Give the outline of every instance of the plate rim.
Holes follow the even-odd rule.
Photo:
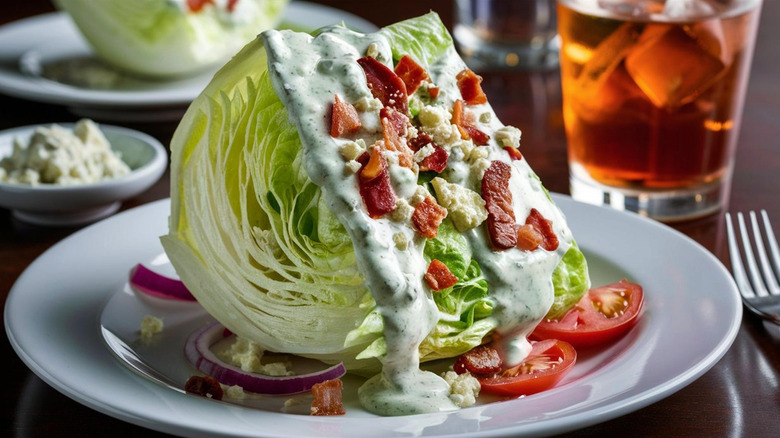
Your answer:
[[[681,245],[687,246],[701,254],[704,260],[717,269],[724,278],[730,280],[723,284],[724,299],[731,298],[733,313],[727,321],[723,321],[724,336],[716,343],[714,348],[685,372],[676,375],[659,385],[645,390],[626,401],[606,403],[591,410],[560,418],[544,419],[530,423],[516,423],[505,428],[478,431],[471,436],[492,437],[503,436],[509,433],[523,435],[547,435],[566,432],[606,421],[635,411],[663,399],[693,382],[715,365],[730,348],[739,330],[742,314],[741,302],[735,285],[724,265],[711,253],[691,238],[667,226],[638,215],[580,203],[565,195],[552,194],[554,200],[568,216],[571,209],[581,208],[596,214],[617,215],[629,223],[642,224],[677,239]],[[81,393],[60,380],[46,365],[39,364],[33,356],[26,351],[24,341],[20,341],[17,315],[13,314],[27,281],[53,254],[94,233],[100,228],[107,228],[116,222],[129,220],[158,209],[165,211],[170,199],[163,199],[128,210],[77,232],[54,245],[31,264],[22,274],[11,289],[6,303],[4,316],[7,336],[14,349],[25,364],[48,384],[72,399],[91,408],[119,419],[155,430],[177,434],[193,434],[224,433],[227,431],[155,421],[136,412],[102,401]],[[104,355],[114,362],[119,379],[130,378],[142,382],[143,393],[159,394],[162,389],[158,385],[128,371],[104,346],[101,336],[98,332],[100,312],[91,319],[95,340],[103,349]],[[184,398],[175,398],[177,403],[196,404],[203,401],[184,395],[179,395]],[[328,424],[338,423],[338,418],[315,417],[316,421]],[[99,305],[100,310],[116,290],[101,297]],[[226,408],[226,415],[235,415],[234,409],[246,409],[234,406]],[[228,431],[229,436],[258,436],[232,431]],[[306,416],[303,421],[310,423],[314,420]],[[209,406],[216,406],[213,401],[206,401]],[[437,436],[463,436],[446,434]],[[271,415],[280,415],[275,413],[265,413]]]

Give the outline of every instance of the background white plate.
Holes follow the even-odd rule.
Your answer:
[[[41,76],[40,66],[66,59],[93,58],[92,51],[71,20],[64,11],[41,15],[13,22],[0,27],[0,92],[15,97],[41,102],[68,106],[75,114],[107,120],[137,121],[174,120],[180,118],[187,106],[202,90],[208,83],[216,70],[206,72],[190,78],[166,81],[154,81],[134,80],[125,90],[92,89],[69,85]],[[323,26],[344,22],[349,27],[364,32],[373,32],[377,30],[377,26],[353,14],[323,5],[302,1],[292,1],[286,7],[282,21],[282,27],[313,30]]]
[[[127,288],[128,271],[138,262],[150,263],[163,254],[157,237],[167,233],[168,199],[126,211],[82,230],[58,243],[30,265],[11,290],[5,309],[6,330],[12,346],[27,365],[46,382],[73,399],[108,415],[159,431],[186,436],[286,437],[323,436],[371,437],[388,436],[537,436],[561,433],[618,417],[660,400],[697,379],[725,354],[737,334],[742,314],[739,296],[731,276],[716,258],[691,239],[659,223],[628,213],[578,203],[560,194],[553,197],[566,214],[578,242],[588,258],[594,285],[615,281],[624,276],[645,286],[647,307],[640,323],[627,337],[603,352],[586,356],[559,387],[523,399],[487,404],[449,413],[394,417],[376,417],[353,407],[345,417],[314,417],[252,409],[185,394],[133,373],[115,358],[102,340],[99,320],[107,302]],[[114,330],[134,331],[142,310],[128,308],[127,318],[116,318]],[[191,311],[178,303],[167,303],[170,312]],[[355,405],[346,394],[348,408]]]

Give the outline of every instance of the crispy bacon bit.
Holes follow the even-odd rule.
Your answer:
[[[467,372],[478,375],[491,374],[500,371],[502,366],[502,360],[497,350],[491,346],[485,345],[480,345],[465,353],[459,356],[454,363],[453,370],[458,374],[463,374]]]
[[[448,163],[449,153],[444,149],[434,143],[430,135],[422,131],[418,131],[417,135],[408,142],[410,149],[415,152],[416,152],[430,143],[434,147],[434,152],[425,157],[418,167],[422,171],[432,170],[438,173],[443,172],[446,168]]]
[[[361,122],[357,110],[350,103],[342,101],[336,93],[332,107],[332,111],[330,135],[335,138],[340,137],[346,133],[351,133],[355,132],[361,128]]]
[[[389,68],[375,59],[369,56],[358,59],[357,61],[363,69],[366,75],[367,80],[367,84],[374,97],[380,100],[384,106],[393,108],[404,114],[408,114],[408,104],[406,87],[402,79]]]
[[[512,146],[504,146],[503,149],[508,152],[509,155],[512,160],[522,160],[522,155],[520,151],[516,148]]]
[[[512,203],[512,195],[509,189],[509,181],[511,174],[511,169],[509,165],[501,161],[493,161],[484,174],[481,186],[482,194],[488,215],[486,222],[490,239],[494,249],[503,250],[514,247],[517,243],[517,229]]]
[[[362,167],[359,174],[362,181],[370,181],[378,177],[381,173],[386,171],[387,167],[387,162],[381,152],[381,148],[377,147],[374,147],[368,157],[368,158]]]
[[[207,4],[213,4],[213,0],[187,0],[187,5],[190,11],[194,13],[200,12]]]
[[[409,123],[409,118],[404,114],[390,107],[383,107],[380,111],[380,119],[384,119],[387,118],[390,122],[399,136],[406,136],[407,132],[407,127]]]
[[[411,149],[416,152],[423,147],[428,144],[434,144],[432,137],[428,134],[422,131],[418,131],[417,135],[413,139],[409,140],[408,144]]]
[[[465,140],[472,139],[476,145],[486,145],[491,137],[474,126],[474,115],[466,111],[462,100],[456,100],[453,109],[451,123],[456,125],[461,135],[461,138]]]
[[[224,394],[223,390],[219,382],[214,377],[208,376],[200,376],[194,375],[189,378],[185,384],[184,388],[186,392],[195,394],[201,396],[211,398],[215,400],[221,400]]]
[[[394,210],[396,203],[396,196],[392,188],[385,158],[382,154],[380,147],[375,146],[370,153],[366,152],[357,159],[362,165],[360,172],[358,173],[359,191],[369,214],[373,218],[378,218]]]
[[[470,105],[483,104],[487,102],[487,98],[481,87],[481,83],[483,78],[469,69],[463,69],[456,77],[461,94],[466,103]]]
[[[424,80],[429,79],[428,75],[424,68],[417,63],[410,57],[404,54],[401,58],[395,68],[395,72],[403,81],[406,87],[407,94],[410,95],[416,91]]]
[[[469,135],[476,145],[482,146],[487,145],[490,138],[490,136],[477,128],[470,124],[466,126],[466,130],[468,131]]]
[[[412,150],[408,146],[405,139],[399,135],[399,134],[390,118],[382,118],[381,120],[383,131],[383,135],[385,146],[388,150],[399,152],[398,161],[399,165],[409,168],[412,168],[414,163]]]
[[[430,170],[440,174],[446,169],[448,162],[449,155],[447,151],[441,147],[433,144],[434,151],[425,157],[419,165],[419,169],[422,171],[426,171]]]
[[[426,281],[431,289],[438,291],[448,288],[456,284],[458,280],[444,263],[434,258],[429,265],[425,277]]]
[[[533,226],[529,224],[525,224],[518,227],[517,232],[517,247],[522,250],[531,251],[539,247],[544,241],[544,236]]]
[[[527,224],[532,226],[543,236],[544,240],[541,244],[541,247],[548,251],[553,251],[557,249],[559,245],[559,241],[553,229],[551,221],[543,217],[543,216],[539,211],[534,208],[532,208],[525,222]]]
[[[460,133],[462,139],[466,140],[470,138],[468,133],[465,128],[465,119],[464,104],[462,100],[456,100],[453,107],[451,123],[457,126]]]
[[[440,88],[435,86],[428,87],[428,91],[427,89],[429,95],[433,100],[437,99],[440,91]]]
[[[433,197],[427,196],[423,201],[416,205],[412,217],[413,224],[416,230],[428,238],[433,238],[437,236],[439,226],[447,214],[447,210],[439,205]]]
[[[345,411],[342,402],[342,394],[343,384],[340,379],[334,379],[319,383],[314,384],[311,390],[312,391],[313,399],[310,410],[311,415],[318,416],[345,415]]]

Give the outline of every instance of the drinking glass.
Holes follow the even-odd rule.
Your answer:
[[[727,201],[742,112],[762,0],[558,0],[558,31],[561,38],[561,69],[564,122],[567,136],[571,194],[574,199],[633,211],[666,222],[697,218],[719,211]]]
[[[455,13],[454,38],[461,55],[472,70],[529,69],[550,69],[558,67],[558,48],[555,0],[454,0]]]

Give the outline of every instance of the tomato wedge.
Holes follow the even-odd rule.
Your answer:
[[[644,300],[642,286],[624,280],[589,290],[577,304],[558,320],[545,320],[538,325],[531,335],[531,339],[557,339],[566,341],[578,348],[602,345],[614,340],[627,332],[637,324]]]
[[[569,343],[553,339],[532,342],[532,349],[528,356],[519,365],[486,377],[476,376],[480,382],[482,391],[500,396],[518,396],[534,394],[551,388],[558,384],[576,362],[576,351]]]

